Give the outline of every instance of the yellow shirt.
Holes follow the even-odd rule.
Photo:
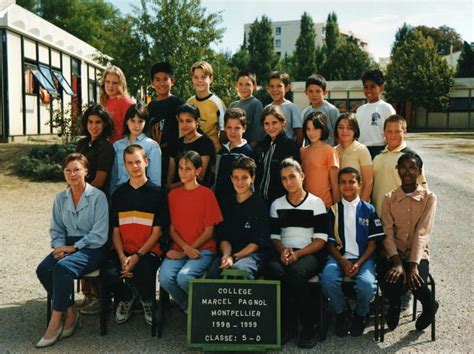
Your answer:
[[[340,164],[340,168],[351,167],[355,169],[361,173],[361,167],[364,166],[372,165],[372,160],[369,152],[366,146],[355,140],[345,150],[341,145],[337,145],[334,149],[335,149],[339,157]]]
[[[378,215],[382,215],[382,207],[384,196],[401,185],[401,180],[398,174],[398,171],[396,167],[398,159],[405,152],[401,151],[407,148],[406,142],[403,142],[402,144],[390,152],[387,147],[378,155],[377,155],[373,161],[373,174],[374,178],[372,196],[372,202],[376,209]],[[423,171],[422,172],[418,179],[418,184],[422,186],[423,188],[428,189],[425,177]]]
[[[211,140],[214,145],[216,153],[221,149],[221,145],[219,141],[219,132],[224,130],[224,122],[225,106],[221,99],[212,93],[210,96],[201,99],[194,96],[188,99],[187,102],[196,105],[200,112],[200,128]]]

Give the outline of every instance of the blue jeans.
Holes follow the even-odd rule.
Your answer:
[[[72,294],[74,290],[74,280],[85,274],[89,273],[99,268],[106,256],[105,248],[92,249],[84,248],[70,254],[59,260],[55,259],[51,253],[39,264],[36,270],[37,276],[45,289],[52,298],[52,310],[65,312],[69,306],[73,306]]]
[[[262,259],[261,255],[257,253],[254,253],[246,257],[240,259],[234,263],[231,269],[238,270],[244,270],[248,272],[249,276],[248,280],[255,280],[257,273],[261,270]],[[207,274],[206,278],[213,279],[218,279],[222,278],[221,273],[222,270],[219,268],[221,261],[222,254],[220,257],[217,257],[212,264]]]
[[[189,280],[199,277],[207,270],[213,259],[213,253],[208,250],[199,250],[202,255],[199,259],[190,259],[186,257],[177,260],[165,258],[160,268],[159,277],[160,286],[164,288],[173,298],[176,303],[180,306],[183,311],[187,312],[188,300],[188,286]]]
[[[356,305],[355,312],[360,316],[366,316],[369,311],[369,305],[376,292],[376,278],[375,265],[373,259],[367,259],[353,278],[355,282],[354,288],[356,292]],[[320,276],[324,294],[330,299],[336,314],[341,314],[345,309],[345,304],[344,295],[342,289],[342,281],[344,277],[344,272],[342,268],[335,258],[331,256],[328,260],[324,269]],[[355,260],[350,261],[355,262]]]

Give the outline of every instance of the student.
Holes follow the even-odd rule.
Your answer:
[[[124,151],[123,158],[126,169],[130,177],[129,181],[119,186],[112,196],[111,209],[111,224],[113,231],[114,260],[118,281],[115,282],[114,296],[118,304],[115,314],[115,321],[120,324],[125,323],[131,316],[134,303],[139,296],[142,305],[146,322],[150,325],[152,324],[152,301],[154,301],[153,284],[156,279],[156,272],[161,262],[162,251],[158,242],[163,230],[168,226],[169,220],[166,196],[162,190],[149,181],[146,175],[146,169],[148,162],[145,151],[140,145],[129,145]]]
[[[281,323],[282,343],[296,336],[299,320],[302,328],[297,344],[300,348],[312,348],[316,343],[315,318],[317,318],[317,301],[311,297],[308,280],[318,273],[322,265],[322,261],[325,257],[323,252],[328,236],[327,230],[328,224],[326,209],[322,200],[303,189],[303,181],[305,176],[299,163],[293,159],[289,158],[281,161],[281,180],[288,194],[273,201],[270,210],[271,237],[274,250],[273,255],[265,271],[265,279],[281,280],[281,309],[282,318]]]
[[[275,71],[270,74],[268,81],[268,92],[272,99],[272,103],[266,106],[266,108],[272,105],[278,105],[286,119],[287,123],[285,130],[289,138],[296,140],[298,146],[302,146],[303,140],[301,113],[298,107],[293,103],[285,98],[285,94],[290,90],[290,80],[288,74],[279,71]]]
[[[148,130],[149,120],[148,114],[146,106],[139,104],[135,104],[130,106],[125,115],[124,126],[124,138],[114,143],[115,157],[114,165],[112,170],[111,183],[111,195],[119,185],[128,181],[129,175],[124,165],[123,154],[127,146],[134,144],[138,144],[144,148],[148,162],[146,172],[147,176],[151,182],[157,186],[161,186],[161,150],[157,142],[146,136],[145,132]]]
[[[223,130],[224,126],[224,120],[225,106],[221,99],[210,91],[210,86],[213,80],[213,70],[211,65],[205,61],[200,61],[193,64],[191,68],[192,81],[195,91],[195,95],[188,99],[187,102],[196,105],[201,113],[201,130],[212,140],[216,153],[221,149],[221,143],[225,142],[226,138]]]
[[[281,182],[280,175],[280,162],[287,157],[292,157],[299,161],[299,151],[295,141],[287,136],[285,129],[287,122],[279,106],[275,105],[270,105],[265,108],[262,114],[261,123],[267,135],[264,140],[258,143],[256,148],[257,166],[257,177],[256,190],[261,198],[266,201],[269,205],[277,198],[285,194],[285,190]]]
[[[351,167],[347,167],[340,170],[338,176],[339,191],[342,197],[340,202],[332,206],[329,212],[329,235],[328,248],[330,256],[321,275],[321,281],[323,292],[330,300],[336,315],[335,331],[337,336],[342,337],[348,334],[348,324],[347,313],[344,295],[342,289],[342,283],[344,276],[354,279],[355,283],[354,287],[356,294],[356,306],[354,311],[350,328],[350,335],[356,337],[361,336],[365,328],[370,302],[376,293],[376,272],[374,259],[377,239],[383,235],[382,223],[378,217],[373,206],[359,198],[361,187],[361,177],[359,171]]]
[[[362,181],[360,192],[360,198],[365,201],[369,201],[371,196],[373,184],[373,172],[372,159],[366,146],[357,141],[360,135],[360,131],[357,119],[354,113],[344,113],[339,116],[336,122],[335,136],[339,143],[335,148],[339,158],[341,168],[350,167],[354,168],[360,173]]]
[[[211,167],[215,159],[215,153],[213,143],[207,136],[200,133],[200,111],[195,105],[187,103],[180,106],[177,110],[178,124],[181,136],[178,140],[176,144],[168,146],[170,155],[167,182],[167,188],[170,190],[174,188],[182,186],[178,173],[178,169],[177,160],[184,152],[192,150],[197,152],[201,156],[202,164],[199,178],[204,184],[209,185],[211,181]]]
[[[114,122],[114,130],[110,140],[113,143],[123,138],[124,132],[123,130],[125,114],[130,105],[134,104],[136,102],[131,98],[130,98],[128,93],[126,79],[121,69],[115,66],[111,66],[106,68],[102,75],[102,80],[100,86],[100,103],[104,106]]]
[[[404,153],[411,151],[407,146],[405,139],[407,124],[405,119],[399,115],[392,115],[385,120],[384,125],[384,134],[387,144],[385,148],[380,154],[376,156],[373,162],[373,173],[374,179],[372,197],[372,201],[379,216],[382,212],[382,205],[385,194],[391,191],[401,185],[401,181],[398,173],[395,167],[400,156]],[[427,184],[423,172],[421,172],[418,182],[423,188],[427,188]]]
[[[177,108],[183,104],[183,101],[178,97],[172,94],[171,91],[176,81],[173,74],[173,68],[169,63],[165,62],[154,63],[150,70],[151,85],[156,92],[156,98],[148,104],[148,110],[150,118],[150,134],[153,139],[158,142],[162,151],[162,178],[165,179],[167,175],[169,160],[169,154],[168,150],[170,145],[176,144],[179,137],[178,123],[176,116]]]
[[[232,162],[241,156],[245,155],[255,160],[255,153],[251,147],[243,137],[247,127],[246,120],[246,114],[244,110],[239,108],[229,108],[226,112],[224,117],[225,123],[225,132],[229,142],[223,145],[222,149],[218,152],[216,168],[217,171],[214,191],[218,199],[226,195],[230,195],[235,193],[232,184],[230,176],[231,176]]]
[[[335,131],[336,121],[339,115],[339,110],[332,104],[325,100],[325,96],[328,94],[326,79],[320,75],[311,75],[306,79],[305,88],[305,94],[308,98],[310,105],[303,110],[301,116],[303,121],[311,112],[322,112],[327,118],[327,125],[329,129],[329,134],[326,142],[332,146],[336,145],[334,137]]]
[[[408,152],[398,157],[397,168],[401,181],[401,185],[386,195],[383,202],[382,215],[383,226],[386,237],[383,242],[387,257],[385,264],[382,264],[379,280],[382,286],[382,290],[389,301],[389,308],[386,316],[388,327],[392,330],[396,328],[399,321],[401,297],[407,290],[407,286],[412,292],[416,299],[422,303],[423,309],[415,324],[416,330],[423,330],[431,324],[432,316],[437,311],[439,304],[431,301],[432,295],[426,284],[429,271],[429,249],[428,245],[432,232],[436,209],[437,199],[435,195],[421,186],[418,182],[422,172],[423,164],[420,156],[412,152]]]
[[[266,204],[253,192],[252,187],[255,179],[256,165],[253,159],[246,156],[242,156],[232,162],[231,180],[236,194],[223,199],[220,204],[224,221],[216,227],[216,231],[220,252],[219,256],[215,259],[207,274],[207,278],[216,279],[221,277],[221,269],[235,269],[248,271],[249,279],[255,279],[260,271],[269,249],[270,236],[268,210]]]
[[[384,77],[380,70],[376,69],[365,72],[362,77],[362,81],[364,90],[364,94],[368,102],[357,109],[356,116],[359,123],[361,133],[360,135],[359,142],[367,146],[373,158],[383,150],[385,145],[384,138],[384,122],[386,118],[396,113],[394,109],[391,105],[380,98],[384,88]]]
[[[258,142],[262,140],[265,136],[265,133],[262,127],[260,120],[263,109],[262,103],[252,95],[257,86],[256,74],[247,70],[242,70],[238,73],[236,87],[240,100],[232,102],[229,107],[232,108],[239,108],[244,109],[246,113],[247,127],[244,137],[253,148],[255,148]]]
[[[337,178],[339,167],[339,162],[337,154],[333,148],[325,142],[329,134],[329,130],[326,123],[327,120],[323,112],[313,112],[308,115],[303,124],[303,131],[305,139],[310,140],[310,145],[304,147],[300,150],[303,169],[306,175],[305,182],[305,189],[323,200],[327,208],[339,201],[339,192]]]
[[[178,160],[179,170],[179,176],[183,185],[169,192],[168,199],[171,222],[170,229],[170,235],[173,242],[171,248],[161,266],[159,274],[160,285],[168,292],[183,311],[187,313],[188,301],[188,283],[190,279],[200,277],[210,265],[213,259],[216,247],[213,237],[214,233],[214,226],[222,221],[221,211],[213,192],[209,189],[199,184],[198,180],[202,167],[202,159],[196,151],[188,151]]]

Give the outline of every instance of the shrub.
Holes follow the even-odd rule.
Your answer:
[[[75,143],[68,143],[63,145],[60,144],[56,144],[44,147],[34,147],[28,155],[21,158],[19,164],[19,168],[20,174],[31,179],[41,181],[58,181],[63,180],[62,163],[66,155],[75,151],[76,145]]]

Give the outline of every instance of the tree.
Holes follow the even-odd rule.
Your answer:
[[[258,83],[266,87],[266,79],[269,73],[274,69],[277,64],[279,59],[274,50],[274,40],[272,32],[272,27],[270,19],[266,16],[262,16],[260,22],[257,18],[250,26],[250,29],[248,41],[248,50],[250,54],[250,68],[256,73],[258,82]]]
[[[337,20],[337,16],[335,12],[329,13],[326,22],[325,31],[326,35],[325,40],[327,55],[329,57],[335,49],[337,45],[340,38],[339,28]]]
[[[470,44],[465,41],[463,47],[463,49],[461,53],[458,61],[456,77],[474,77],[474,49],[473,51],[474,43]]]
[[[420,32],[415,30],[406,41],[400,44],[391,57],[391,63],[388,65],[386,79],[386,89],[387,99],[391,101],[404,102],[411,101],[414,107],[424,107],[429,110],[434,111],[446,108],[449,101],[449,93],[453,85],[452,72],[447,63],[442,56],[438,54],[436,46],[431,38],[427,38]]]
[[[296,47],[294,55],[294,78],[299,81],[304,80],[312,74],[316,73],[316,48],[315,41],[316,33],[314,27],[314,23],[310,15],[306,12],[304,12],[301,18],[300,33],[296,43]]]
[[[243,43],[238,51],[232,56],[231,60],[231,64],[239,70],[242,70],[248,68],[250,64],[250,54],[248,50],[247,44],[247,40],[244,32],[244,38]]]
[[[462,50],[463,44],[461,36],[454,29],[444,25],[437,28],[424,26],[418,26],[414,28],[423,33],[424,36],[432,38],[432,39],[437,47],[438,53],[442,55],[446,55],[450,54],[452,45],[452,51],[455,52]]]

